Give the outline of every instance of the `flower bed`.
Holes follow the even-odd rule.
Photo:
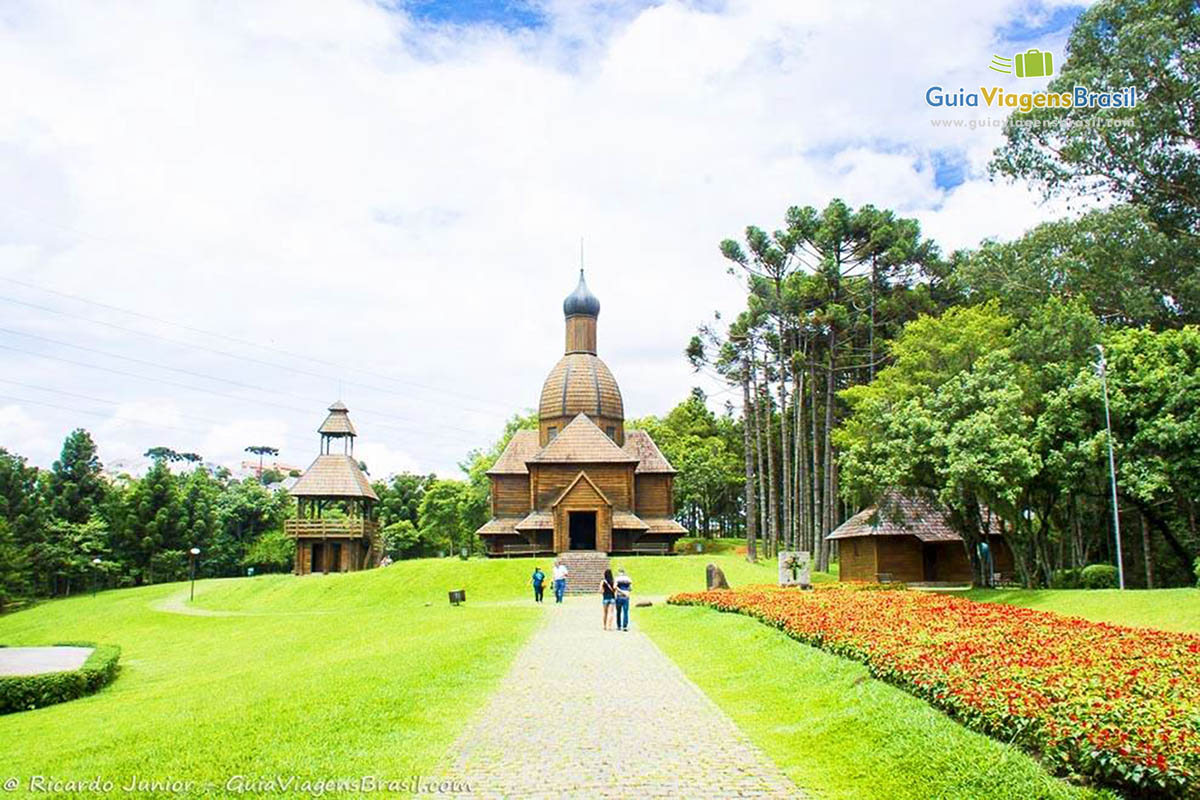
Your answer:
[[[951,714],[968,726],[1022,746],[1042,757],[1048,768],[1060,773],[1077,774],[1120,789],[1157,796],[1200,797],[1200,636],[1116,626],[1022,608],[915,591],[858,591],[834,584],[811,592],[765,587],[674,595],[669,603],[704,606],[753,616],[808,644],[865,663],[874,676],[900,686]]]

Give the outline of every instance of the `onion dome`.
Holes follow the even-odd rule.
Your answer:
[[[567,354],[556,364],[543,385],[539,406],[539,417],[543,420],[563,417],[571,419],[581,412],[595,418],[624,420],[623,401],[617,382],[606,364],[594,354],[577,352]]]
[[[565,316],[583,315],[597,317],[600,311],[600,302],[590,291],[585,282],[583,269],[580,269],[579,281],[577,287],[563,302],[563,310]]]

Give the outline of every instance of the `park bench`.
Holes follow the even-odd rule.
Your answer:
[[[539,549],[537,545],[527,544],[504,544],[502,554],[506,557],[514,555],[533,555],[538,553]]]
[[[881,572],[877,574],[876,579],[878,583],[885,584],[895,582],[892,573],[888,572]]]
[[[664,542],[634,542],[632,545],[632,551],[636,554],[649,554],[666,555],[669,551],[669,545]]]

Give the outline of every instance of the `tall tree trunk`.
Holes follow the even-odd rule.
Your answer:
[[[744,356],[742,371],[743,407],[743,434],[745,485],[744,504],[745,532],[747,547],[747,560],[754,563],[757,559],[756,545],[755,490],[754,484],[755,472],[754,465],[755,451],[751,438],[750,376],[750,361],[748,356]]]
[[[790,444],[788,430],[787,378],[789,372],[787,368],[787,346],[785,336],[782,309],[780,309],[777,322],[778,342],[777,362],[779,372],[778,376],[779,384],[778,388],[779,404],[781,469],[780,484],[780,493],[782,501],[782,516],[783,528],[782,537],[789,548],[793,546],[794,529],[793,524],[790,486],[791,478]],[[777,287],[777,296],[781,293]]]
[[[822,497],[820,486],[819,456],[818,403],[816,373],[815,365],[810,358],[809,365],[810,408],[811,436],[810,442],[811,448],[810,477],[811,488],[810,513],[812,529],[811,538],[814,548],[812,552],[819,561],[822,542],[820,531],[820,512]]]
[[[752,387],[754,399],[753,406],[755,430],[755,446],[757,457],[757,477],[759,524],[758,529],[766,551],[764,555],[768,558],[774,557],[768,544],[769,535],[767,489],[767,470],[761,408],[761,397],[756,372],[752,376]]]
[[[798,518],[796,522],[797,532],[797,549],[811,551],[809,544],[809,528],[808,521],[810,510],[805,494],[808,475],[804,460],[803,410],[805,397],[803,371],[794,357],[792,367],[793,389],[793,402],[795,410],[793,430],[794,481],[793,492],[795,503],[794,507]],[[807,350],[806,346],[802,348],[797,347],[797,355],[804,358]]]
[[[824,477],[823,518],[819,564],[818,569],[827,572],[829,564],[829,547],[826,537],[832,532],[835,509],[832,433],[834,424],[834,408],[836,384],[836,350],[837,340],[835,328],[831,324],[829,332],[829,342],[828,365],[826,383],[823,467]]]
[[[1139,514],[1144,562],[1145,566],[1146,589],[1154,589],[1154,560],[1153,551],[1149,529],[1144,515]]]

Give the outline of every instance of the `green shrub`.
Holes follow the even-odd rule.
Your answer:
[[[1116,566],[1105,564],[1093,564],[1083,568],[1080,577],[1080,587],[1086,589],[1110,589],[1118,587],[1118,572]]]
[[[286,572],[292,569],[296,546],[294,540],[287,536],[280,530],[272,530],[264,533],[251,544],[242,560],[242,567],[252,567],[259,572]]]
[[[55,646],[77,646],[96,647],[80,669],[69,671],[27,676],[0,676],[0,714],[29,710],[75,699],[95,692],[112,682],[119,669],[120,648],[114,645],[97,645],[87,642],[68,642]]]
[[[1077,568],[1066,568],[1053,570],[1051,574],[1049,589],[1076,589],[1081,588],[1081,570]]]

